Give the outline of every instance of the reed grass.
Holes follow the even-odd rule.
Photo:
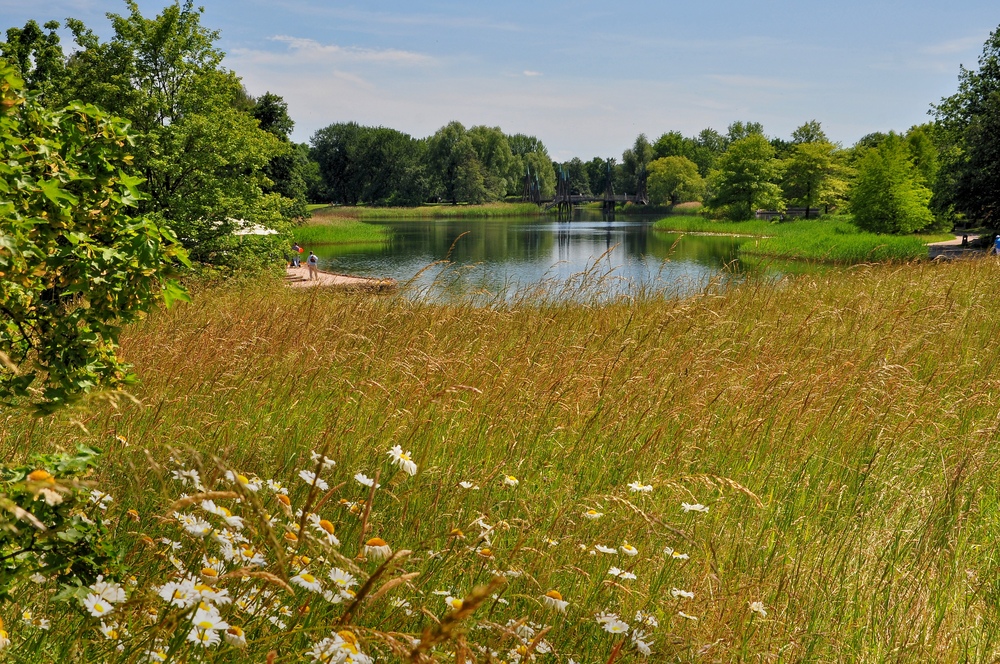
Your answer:
[[[227,467],[292,483],[292,505],[303,506],[309,489],[294,476],[321,448],[338,462],[329,484],[347,483],[322,510],[336,523],[343,556],[354,557],[368,532],[415,553],[387,575],[415,574],[386,592],[411,603],[411,616],[381,597],[360,603],[357,630],[375,659],[403,659],[388,643],[406,633],[432,639],[421,654],[438,659],[485,657],[474,647],[482,642],[509,662],[518,657],[581,662],[640,659],[629,639],[606,633],[594,619],[598,611],[614,611],[635,630],[637,610],[654,614],[659,627],[646,626],[655,661],[991,662],[1000,657],[1000,583],[995,539],[1000,497],[1000,386],[995,340],[1000,337],[1000,312],[989,284],[1000,278],[1000,261],[983,260],[834,269],[776,282],[752,281],[683,299],[642,296],[597,306],[550,298],[523,298],[487,307],[278,288],[276,283],[214,288],[125,332],[121,348],[142,378],[134,403],[104,404],[41,422],[10,412],[0,422],[0,455],[10,460],[87,441],[107,450],[102,476],[124,539],[152,531],[177,492],[167,473],[172,456],[210,471],[215,457]],[[313,603],[315,620],[280,638],[264,624],[247,633],[255,662],[273,648],[281,661],[300,661],[299,643],[332,616]],[[507,651],[519,642],[498,626],[531,622],[555,655]],[[461,624],[448,618],[436,589],[470,597],[480,607]],[[45,608],[62,619],[67,642],[94,628],[91,620],[53,604]],[[397,444],[411,451],[420,471],[412,479],[386,466],[386,451]],[[569,602],[566,615],[544,607],[539,597],[554,588]],[[382,489],[371,492],[350,479],[358,471],[381,476]],[[495,572],[511,572],[503,589],[474,594]],[[339,497],[369,505],[364,518],[335,504]],[[627,541],[639,555],[596,553],[595,544],[618,548]],[[38,661],[30,650],[10,649],[11,661]],[[479,522],[488,524],[490,557],[483,556]],[[218,650],[216,661],[242,661],[238,652]],[[612,565],[636,575],[635,581],[608,574]],[[632,493],[628,482],[652,485],[651,493]],[[682,503],[706,505],[708,513],[682,511]],[[133,525],[121,514],[135,508],[143,521]]]

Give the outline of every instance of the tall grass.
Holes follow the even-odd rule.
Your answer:
[[[785,222],[772,222],[756,220],[741,222],[722,222],[689,217],[671,217],[658,221],[655,226],[658,230],[708,232],[758,236],[762,239],[740,245],[740,255],[757,259],[776,259],[791,260],[804,259],[824,261],[841,264],[854,264],[863,262],[902,261],[924,258],[928,255],[927,243],[953,238],[953,234],[932,234],[899,236],[868,233],[857,228],[846,215],[815,220],[797,220]]]
[[[309,465],[309,450],[324,448],[338,463],[328,481],[346,484],[322,511],[336,522],[343,556],[354,557],[370,534],[416,554],[399,565],[409,576],[386,597],[366,602],[356,624],[368,652],[387,658],[386,635],[430,635],[445,606],[433,590],[462,595],[500,571],[508,580],[433,657],[483,657],[479,644],[514,662],[518,640],[501,627],[523,621],[553,628],[544,637],[559,661],[590,662],[637,658],[636,647],[605,632],[593,618],[597,611],[615,611],[635,630],[635,611],[649,611],[660,625],[645,627],[657,661],[988,662],[1000,657],[1000,588],[995,540],[1000,484],[1000,385],[995,340],[1000,336],[1000,313],[991,290],[977,287],[1000,278],[1000,262],[989,260],[836,269],[776,283],[752,282],[679,300],[645,297],[597,306],[545,299],[484,308],[281,288],[272,283],[203,291],[193,304],[161,312],[124,334],[121,349],[143,379],[132,404],[100,405],[60,419],[35,422],[13,412],[0,421],[0,455],[8,459],[86,441],[108,449],[102,481],[120,514],[133,507],[143,520],[134,525],[122,516],[122,537],[153,531],[177,489],[169,479],[170,456],[211,469],[213,455],[240,472],[293,482],[292,504],[302,506],[307,489],[294,473]],[[320,632],[314,622],[281,640],[264,625],[248,635],[256,662],[272,647],[284,662],[302,657],[291,645]],[[364,502],[370,493],[351,479],[355,472],[383,472],[367,520],[336,504],[338,498]],[[412,453],[420,470],[414,478],[387,472],[386,451],[396,443]],[[51,604],[67,628],[61,639],[93,629],[93,624]],[[540,596],[556,588],[570,604],[565,615],[543,607]],[[627,540],[638,556],[596,553],[595,544],[618,548]],[[613,565],[636,575],[635,581],[608,574]],[[393,606],[389,597],[408,600],[412,616]],[[632,493],[628,482],[652,485],[651,493]],[[682,503],[706,505],[708,513],[682,511]],[[11,649],[16,661],[32,661],[30,651]],[[313,602],[312,616],[337,617]]]

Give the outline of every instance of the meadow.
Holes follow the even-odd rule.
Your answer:
[[[926,243],[954,239],[954,233],[940,233],[913,235],[882,235],[863,231],[854,226],[851,215],[836,215],[813,220],[798,219],[784,222],[754,220],[739,222],[723,222],[686,215],[667,217],[655,223],[654,229],[675,232],[704,232],[754,236],[760,239],[740,245],[740,254],[757,260],[767,259],[821,261],[836,264],[853,264],[865,262],[900,261],[926,258],[928,254]]]
[[[18,582],[0,614],[11,637],[6,661],[415,661],[578,662],[991,662],[1000,657],[1000,557],[997,552],[1000,383],[996,346],[1000,317],[990,285],[1000,277],[1000,261],[990,259],[863,266],[729,287],[713,286],[686,300],[641,295],[597,307],[533,294],[491,307],[281,288],[277,282],[225,285],[198,292],[193,303],[158,312],[122,335],[122,351],[142,379],[130,399],[94,401],[45,421],[8,410],[0,421],[0,458],[29,465],[30,455],[88,445],[104,450],[91,487],[102,492],[87,508],[88,519],[103,519],[121,555],[121,594],[104,579],[58,602],[50,572]],[[99,618],[93,603],[110,594],[111,612]],[[176,594],[200,598],[185,606]]]

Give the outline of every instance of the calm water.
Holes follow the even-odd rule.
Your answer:
[[[320,257],[320,268],[335,272],[393,278],[414,288],[416,293],[436,299],[469,296],[486,299],[509,298],[539,287],[561,296],[577,298],[612,297],[645,288],[683,295],[698,291],[712,279],[740,279],[745,270],[736,257],[737,247],[745,238],[664,234],[652,230],[652,220],[619,216],[612,222],[578,212],[581,218],[563,222],[544,219],[408,220],[375,222],[390,228],[393,237],[387,246],[321,245],[310,247]]]

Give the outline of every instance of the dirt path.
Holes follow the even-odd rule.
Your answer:
[[[377,291],[394,289],[398,285],[394,279],[383,279],[334,274],[320,270],[318,274],[318,279],[309,280],[308,269],[305,265],[298,267],[286,267],[286,283],[292,288],[306,288],[315,286],[332,287],[343,289],[376,290]]]

